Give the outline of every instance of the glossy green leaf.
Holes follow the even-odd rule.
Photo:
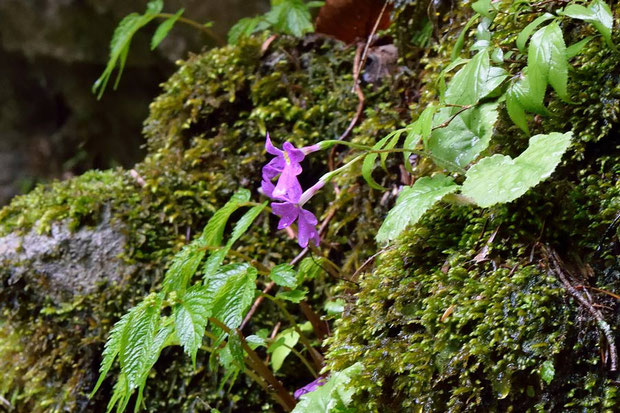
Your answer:
[[[222,264],[226,256],[235,242],[246,232],[257,217],[264,209],[268,203],[264,201],[264,203],[253,207],[244,214],[237,222],[234,227],[231,235],[225,247],[210,254],[205,264],[203,272],[205,280],[206,279],[210,278],[219,268]]]
[[[211,306],[214,297],[221,287],[225,284],[226,280],[234,276],[237,276],[243,274],[249,270],[251,266],[246,263],[231,263],[218,268],[216,272],[209,278],[204,280],[204,284],[207,289],[209,300],[209,306]]]
[[[285,263],[274,266],[269,275],[270,279],[274,281],[277,285],[286,287],[291,288],[296,288],[298,281],[296,272],[290,264]]]
[[[501,68],[491,66],[488,50],[484,50],[480,52],[455,74],[453,78],[449,83],[444,96],[445,103],[456,105],[473,105],[477,103],[496,89],[507,77],[507,72]]]
[[[255,286],[257,272],[255,268],[249,267],[244,273],[237,273],[227,278],[215,294],[212,305],[212,315],[224,324],[231,329],[237,329],[241,323],[246,312],[252,303],[256,290],[256,284]],[[217,337],[223,337],[223,332],[218,328],[212,327]]]
[[[548,360],[544,362],[543,362],[540,368],[540,375],[543,381],[548,385],[551,383],[554,378],[555,374],[555,369],[552,361]]]
[[[527,118],[525,110],[518,98],[517,94],[514,89],[516,88],[514,82],[508,89],[506,93],[506,108],[509,116],[514,123],[527,134],[529,135],[529,128],[527,122]]]
[[[266,347],[267,345],[265,338],[258,335],[250,335],[245,338],[246,341],[249,347],[253,350],[254,350],[259,347]]]
[[[526,52],[526,44],[533,31],[544,22],[556,17],[549,13],[545,13],[534,20],[523,29],[519,34],[516,41],[517,48],[522,52]]]
[[[194,365],[196,360],[196,353],[202,342],[206,326],[211,313],[209,306],[208,294],[206,288],[201,285],[196,285],[187,290],[181,299],[180,303],[175,310],[175,327],[178,338],[185,351],[191,358]]]
[[[254,17],[246,17],[239,20],[236,24],[232,26],[228,33],[228,43],[232,45],[237,44],[240,39],[249,37],[250,35],[254,33],[258,26],[261,21],[262,17],[258,16]]]
[[[303,289],[304,290],[296,289],[295,290],[285,291],[278,292],[275,297],[282,300],[289,301],[295,303],[299,303],[304,300],[308,292],[307,290]]]
[[[151,41],[151,50],[154,50],[163,40],[168,34],[176,22],[183,13],[184,9],[183,8],[176,12],[173,16],[168,18],[159,25],[154,34]]]
[[[535,101],[537,106],[543,104],[547,84],[551,85],[561,99],[565,101],[569,101],[567,90],[568,74],[568,66],[566,50],[562,32],[557,22],[552,23],[538,30],[532,37],[528,51],[528,76],[531,98]]]
[[[356,389],[350,385],[351,379],[361,373],[363,369],[363,364],[359,362],[339,372],[332,372],[328,381],[324,384],[313,391],[302,395],[292,413],[339,413],[344,412],[351,402]]]
[[[406,127],[407,135],[403,144],[403,149],[409,149],[414,150],[421,140],[427,141],[431,134],[433,117],[438,108],[434,105],[430,105],[425,108],[416,121]],[[411,152],[403,152],[403,158],[404,164],[407,170],[412,173],[410,160]]]
[[[563,134],[554,132],[547,135],[536,135],[530,139],[528,148],[519,156],[513,159],[508,156],[498,154],[482,159],[467,171],[466,179],[462,187],[462,194],[471,199],[481,207],[487,207],[499,203],[505,203],[516,199],[543,180],[550,176],[561,160],[562,156],[570,144],[572,133],[570,132]]]
[[[466,24],[461,31],[455,43],[451,53],[451,61],[455,61],[459,56],[462,50],[464,43],[466,35],[470,28],[476,21],[480,16],[478,13],[475,13]]]
[[[582,20],[591,23],[603,37],[609,46],[615,49],[611,37],[613,25],[613,15],[607,3],[601,0],[593,0],[587,8],[581,5],[576,4],[572,4],[568,6],[563,10],[562,14],[572,18]]]
[[[431,177],[424,177],[417,180],[413,186],[404,188],[399,195],[395,205],[390,211],[385,219],[376,236],[376,240],[380,243],[392,240],[395,238],[408,226],[416,223],[426,211],[447,194],[454,192],[459,188],[450,177],[443,175],[438,175]]]
[[[217,246],[221,245],[224,231],[227,222],[231,214],[239,208],[244,203],[249,202],[251,194],[249,190],[245,189],[241,189],[237,191],[223,207],[216,211],[207,224],[200,238],[203,245],[208,246]]]
[[[486,17],[492,20],[494,17],[495,12],[494,8],[491,4],[491,0],[479,0],[475,2],[471,6],[473,10],[481,15]]]
[[[435,156],[434,160],[439,165],[450,170],[455,170],[454,165],[462,168],[469,164],[484,150],[488,147],[498,115],[498,102],[490,102],[464,111],[450,121],[448,125],[433,130],[426,149]],[[436,114],[434,122],[438,125],[450,120],[455,108],[443,108]]]
[[[587,37],[572,45],[568,47],[567,48],[566,55],[567,53],[567,59],[570,59],[578,55],[585,46],[592,40],[593,36],[587,36]]]
[[[530,86],[530,78],[528,74],[527,68],[525,68],[523,73],[516,82],[511,85],[508,90],[512,97],[516,98],[517,100],[526,111],[543,115],[547,115],[549,113],[543,104],[544,94],[542,98],[533,95]]]
[[[270,363],[274,372],[277,372],[281,367],[285,359],[291,353],[291,349],[297,344],[300,336],[294,329],[290,328],[283,331],[276,336],[273,344],[269,346],[268,352],[272,353],[271,359]]]

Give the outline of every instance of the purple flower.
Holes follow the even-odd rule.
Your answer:
[[[299,148],[288,142],[283,143],[283,151],[272,145],[269,134],[267,134],[265,146],[267,153],[276,156],[262,169],[263,186],[263,190],[267,196],[278,199],[281,198],[294,199],[301,195],[301,187],[296,177],[302,172],[302,168],[300,164],[307,154],[319,150],[319,146],[315,145]],[[271,187],[270,183],[277,175],[280,175],[274,188]]]
[[[281,218],[278,224],[278,229],[283,229],[291,225],[296,219],[298,222],[298,244],[303,248],[307,247],[309,240],[312,239],[317,247],[320,242],[320,238],[316,228],[318,221],[314,214],[311,212],[302,208],[296,203],[290,202],[277,203],[272,203],[271,205],[273,213]]]
[[[316,227],[318,221],[314,214],[301,207],[325,184],[320,181],[312,187],[303,193],[297,177],[302,171],[300,163],[306,155],[319,149],[318,144],[297,149],[290,142],[285,142],[282,150],[275,148],[267,134],[265,147],[268,153],[276,156],[262,169],[262,191],[269,197],[280,202],[271,203],[273,213],[281,218],[277,229],[282,229],[287,227],[297,220],[298,224],[298,243],[303,248],[307,247],[309,240],[313,240],[315,245],[319,245],[320,239]],[[277,182],[274,186],[272,179],[278,177]]]
[[[315,391],[317,388],[323,385],[328,381],[325,377],[318,377],[317,379],[306,385],[300,388],[294,392],[294,396],[296,399],[300,399],[302,395]]]

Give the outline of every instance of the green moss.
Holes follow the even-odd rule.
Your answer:
[[[123,186],[123,178],[124,172],[117,170],[107,171],[90,171],[74,179],[49,185],[40,185],[28,194],[16,197],[10,205],[0,210],[0,234],[4,235],[12,231],[18,230],[24,232],[34,227],[38,233],[49,233],[52,222],[68,220],[70,226],[73,230],[81,225],[96,222],[103,205],[116,197]]]

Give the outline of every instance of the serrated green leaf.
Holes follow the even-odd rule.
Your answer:
[[[125,65],[132,38],[136,32],[150,22],[163,9],[163,1],[159,0],[148,2],[145,14],[132,13],[123,18],[115,30],[110,45],[110,55],[106,67],[103,72],[93,85],[92,89],[93,93],[97,94],[97,98],[100,99],[115,69],[118,65],[118,70],[114,88],[116,88],[118,84]]]
[[[305,257],[300,263],[298,267],[298,272],[299,282],[301,283],[307,280],[311,280],[316,278],[324,272],[324,270],[321,265],[322,265],[322,258],[318,257]]]
[[[234,227],[232,232],[231,237],[228,242],[228,246],[232,246],[243,234],[245,234],[251,225],[258,216],[263,211],[267,204],[267,202],[262,203],[262,204],[254,206],[247,211],[237,222]]]
[[[176,22],[183,13],[184,9],[183,8],[179,10],[174,15],[168,18],[161,23],[156,30],[152,38],[151,43],[151,50],[154,50],[163,40],[168,34]]]
[[[160,308],[158,303],[151,303],[146,299],[132,311],[128,321],[123,330],[120,338],[119,359],[122,372],[126,375],[129,389],[132,390],[140,385],[143,377],[150,368],[148,364],[150,355],[153,350],[154,339],[158,326]]]
[[[244,203],[249,202],[251,194],[249,190],[245,189],[241,189],[237,191],[223,207],[216,211],[209,221],[200,238],[204,246],[217,246],[221,245],[224,231],[227,222],[231,214],[239,208]]]
[[[195,274],[206,252],[202,247],[202,242],[196,238],[193,242],[186,246],[173,257],[171,264],[165,275],[163,286],[165,292],[177,291],[182,293],[185,289],[193,275]]]
[[[380,243],[392,240],[398,236],[407,226],[415,224],[425,212],[429,209],[444,196],[457,190],[459,186],[453,182],[452,178],[442,175],[436,175],[432,177],[424,177],[417,180],[413,186],[404,188],[399,195],[396,204],[388,214],[380,228],[376,236],[377,243]]]
[[[201,236],[197,238],[175,255],[173,259],[170,267],[166,273],[163,284],[165,292],[176,291],[182,293],[197,270],[205,255],[207,247],[216,247],[221,244],[225,227],[231,214],[250,199],[250,191],[243,189],[236,192],[224,206],[215,212],[205,227]],[[218,263],[211,259],[209,267],[219,267]],[[221,252],[214,258],[218,258],[226,252]]]
[[[491,66],[488,50],[484,50],[480,52],[455,74],[453,78],[449,83],[444,96],[445,103],[455,105],[473,105],[477,103],[496,89],[507,77],[507,72],[503,69]]]
[[[450,121],[447,126],[433,130],[426,149],[436,156],[435,161],[438,165],[453,171],[455,166],[464,167],[472,161],[484,150],[488,147],[498,115],[497,108],[499,103],[495,101],[474,107],[463,112]],[[434,121],[438,126],[452,118],[453,108],[443,108],[436,115]]]
[[[574,44],[566,48],[567,59],[570,59],[578,55],[581,51],[593,37],[594,36],[587,36],[587,37]]]
[[[543,381],[548,385],[551,383],[554,378],[555,374],[555,369],[552,361],[548,360],[544,362],[543,362],[540,368],[540,375]]]
[[[273,354],[272,355],[270,363],[275,374],[280,369],[287,356],[291,353],[291,349],[297,344],[300,336],[294,329],[291,328],[284,330],[275,337],[274,342],[268,347],[268,352]]]
[[[207,289],[201,285],[196,285],[187,290],[181,299],[181,302],[176,306],[174,320],[176,332],[178,338],[185,351],[191,358],[195,367],[197,351],[201,344],[211,311],[209,307],[209,302]]]
[[[356,389],[350,385],[351,379],[361,373],[363,369],[363,364],[359,362],[339,372],[333,372],[327,382],[313,391],[302,395],[292,413],[338,413],[344,411],[351,402],[353,396],[356,392]]]
[[[266,14],[265,18],[278,32],[292,35],[297,37],[301,37],[305,34],[314,31],[311,15],[307,6],[303,0],[285,0],[272,5],[272,9]]]
[[[212,305],[212,315],[229,328],[234,329],[238,328],[241,323],[246,312],[253,301],[256,290],[256,280],[257,270],[250,266],[245,272],[232,275],[228,277],[217,291],[214,297]],[[219,339],[224,336],[223,332],[219,328],[213,327],[214,332]]]
[[[510,118],[515,124],[527,134],[529,135],[529,130],[525,110],[519,101],[517,94],[514,90],[515,84],[513,83],[508,89],[506,93],[506,108]]]
[[[248,17],[240,19],[234,26],[232,26],[228,33],[228,43],[232,45],[237,44],[240,39],[249,37],[250,35],[254,33],[263,17],[257,16],[255,17]]]
[[[230,238],[225,247],[212,253],[207,260],[204,267],[204,278],[207,279],[211,277],[218,269],[221,265],[232,246],[249,228],[259,214],[263,211],[267,204],[265,201],[264,203],[253,207],[244,214],[237,222],[234,227]]]
[[[569,101],[567,92],[568,70],[568,65],[565,45],[562,32],[557,22],[553,22],[548,25],[538,30],[532,37],[528,51],[528,77],[530,89],[530,96],[534,101],[536,106],[543,106],[543,102],[547,84],[551,85],[561,99],[565,101]]]
[[[294,288],[298,285],[297,273],[290,264],[283,263],[285,264],[280,264],[273,267],[269,275],[270,279],[274,281],[277,285],[290,288]]]
[[[308,292],[307,290],[294,289],[296,290],[284,291],[278,292],[275,298],[295,303],[299,303],[304,300]]]
[[[110,332],[103,351],[102,356],[103,357],[99,371],[100,371],[100,375],[96,384],[89,396],[90,399],[97,391],[101,385],[110,369],[120,349],[120,341],[122,333],[126,327],[132,313],[130,311],[122,316],[120,320],[116,322]]]
[[[212,301],[218,291],[225,283],[228,278],[243,274],[248,271],[251,266],[246,263],[231,263],[221,267],[209,278],[204,280],[204,284],[207,289],[208,295],[210,298],[209,306],[212,306]]]
[[[509,202],[519,197],[543,180],[549,177],[559,163],[564,153],[570,144],[572,132],[563,134],[555,132],[546,135],[537,135],[532,137],[529,142],[529,146],[521,155],[514,159],[507,156],[497,154],[483,159],[471,167],[467,172],[465,181],[462,187],[462,194],[470,198],[481,207],[488,207],[497,203]]]
[[[613,25],[613,15],[610,8],[604,1],[598,0],[593,0],[587,8],[581,5],[576,4],[572,4],[568,6],[563,10],[562,14],[572,18],[577,19],[591,23],[603,37],[609,46],[615,49],[615,46],[612,41],[611,36]]]
[[[534,20],[525,27],[519,34],[516,41],[517,48],[522,52],[526,52],[526,44],[533,31],[544,22],[556,17],[549,13],[545,13]]]

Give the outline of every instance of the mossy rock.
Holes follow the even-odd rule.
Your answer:
[[[550,98],[549,108],[556,115],[532,125],[535,132],[575,129],[575,143],[551,181],[542,184],[514,203],[485,210],[441,204],[428,213],[420,223],[403,234],[393,247],[379,253],[374,271],[362,275],[356,290],[348,282],[339,287],[349,304],[328,343],[330,367],[341,369],[362,358],[367,369],[354,383],[362,390],[356,400],[359,411],[444,411],[611,410],[619,402],[613,376],[598,352],[606,347],[592,318],[567,293],[548,266],[542,245],[558,250],[574,276],[601,290],[618,291],[617,233],[605,234],[620,207],[617,158],[618,61],[597,38],[575,62],[574,85],[586,94],[570,107]],[[240,187],[249,188],[259,200],[260,167],[266,162],[263,146],[267,130],[276,142],[288,140],[300,145],[340,136],[354,116],[358,102],[351,90],[355,49],[316,35],[301,40],[279,37],[262,53],[262,37],[189,57],[163,86],[164,93],[152,103],[144,128],[149,155],[132,170],[94,171],[72,180],[38,188],[0,211],[0,233],[4,236],[47,236],[57,226],[78,231],[96,231],[106,221],[123,235],[123,253],[116,258],[125,270],[121,277],[94,277],[88,289],[51,294],[50,277],[39,273],[34,261],[12,260],[0,268],[1,337],[0,342],[0,393],[20,412],[103,411],[111,391],[111,379],[90,402],[86,397],[94,385],[105,335],[122,314],[149,292],[158,289],[171,256],[202,230],[209,217]],[[393,32],[404,63],[416,62],[416,71],[401,70],[377,84],[364,84],[365,110],[350,139],[371,145],[436,98],[437,73],[449,63],[449,54],[458,33],[451,29],[470,18],[465,8],[454,8],[440,16],[437,25],[448,33],[446,41],[412,49],[406,43],[420,27],[422,5],[409,1],[411,13],[401,13]],[[393,190],[385,194],[370,189],[359,177],[359,168],[337,178],[338,193],[326,190],[314,198],[311,206],[321,218],[332,215],[325,238],[331,240],[329,257],[340,264],[343,274],[351,273],[378,250],[373,238],[398,189],[401,172],[395,159],[373,177]],[[209,406],[229,411],[271,411],[275,408],[262,391],[241,378],[228,395],[217,387],[218,372],[208,370],[208,354],[200,352],[195,370],[178,348],[165,350],[145,389],[147,411],[209,411]],[[276,219],[263,216],[244,239],[241,251],[266,263],[278,263],[294,256],[299,249],[283,234],[274,235]],[[503,113],[497,127],[498,135],[489,151],[518,155],[528,141]],[[595,293],[614,334],[618,336],[618,307],[611,297]],[[306,186],[327,170],[327,157],[311,156],[304,165]],[[273,326],[279,318],[274,307],[265,304],[248,329]],[[301,366],[290,365],[284,372],[291,390],[309,381]],[[320,303],[336,281],[314,285],[310,299]],[[528,22],[505,19],[506,43]],[[416,175],[428,174],[433,165],[422,160],[415,168]],[[24,282],[18,285],[8,282],[18,266]],[[347,159],[347,150],[335,153],[335,164]],[[43,290],[38,295],[25,294],[34,288]]]
[[[179,70],[163,85],[164,93],[152,103],[144,128],[149,156],[132,170],[93,171],[71,180],[37,188],[29,194],[15,198],[11,204],[0,211],[0,234],[11,239],[58,241],[58,230],[98,234],[115,227],[123,247],[108,258],[118,261],[118,270],[105,269],[109,277],[95,277],[96,268],[84,275],[87,289],[60,288],[53,284],[54,275],[41,271],[40,260],[25,260],[21,254],[3,256],[0,290],[3,338],[0,347],[0,360],[10,360],[0,374],[0,393],[20,412],[103,411],[111,394],[111,378],[90,402],[87,397],[94,384],[107,332],[126,310],[159,285],[171,256],[201,230],[209,218],[239,187],[251,188],[257,200],[261,166],[265,163],[264,138],[267,130],[275,142],[289,140],[299,145],[340,135],[354,116],[358,101],[351,89],[354,50],[329,39],[312,36],[301,41],[283,37],[275,41],[263,56],[260,50],[263,39],[251,39],[238,46],[211,50],[180,63]],[[218,373],[209,371],[207,353],[201,353],[195,370],[179,349],[165,350],[145,390],[147,411],[210,411],[208,406],[235,411],[270,411],[274,408],[266,395],[242,377],[229,394],[217,388]],[[324,205],[332,204],[336,212],[329,230],[331,237],[348,238],[355,246],[334,253],[352,268],[375,250],[372,238],[387,207],[375,206],[381,194],[371,194],[355,174],[340,180],[341,194],[337,199],[329,191],[316,199],[319,214],[331,213]],[[354,135],[357,141],[371,143],[402,123],[408,114],[400,109],[408,74],[385,78],[381,84],[365,85],[366,112]],[[297,245],[284,234],[274,237],[276,220],[264,217],[244,239],[243,252],[264,261],[277,263],[298,253]],[[265,304],[248,328],[273,327],[277,319],[274,307]],[[300,386],[309,380],[303,369],[285,369],[290,386]],[[326,158],[314,157],[305,167],[317,176],[325,171]],[[71,248],[62,249],[44,259],[48,261],[71,263]],[[22,274],[18,284],[10,281],[16,271]],[[336,163],[347,154],[336,154]]]

